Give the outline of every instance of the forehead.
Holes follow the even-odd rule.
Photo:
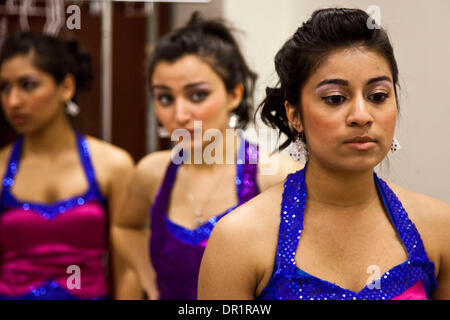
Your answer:
[[[173,62],[164,61],[164,60],[158,63],[155,68],[152,77],[152,85],[160,85],[162,84],[170,86],[185,85],[191,83],[205,82],[212,83],[221,82],[221,79],[215,71],[211,68],[209,64],[205,62],[200,58],[194,55],[186,55]]]
[[[46,74],[35,66],[30,55],[18,55],[8,59],[4,61],[0,67],[0,77],[6,79],[13,79],[32,74],[35,75],[46,76]]]
[[[346,80],[352,83],[366,82],[369,79],[381,76],[388,76],[392,81],[392,74],[388,63],[385,58],[376,52],[365,48],[357,47],[353,48],[340,49],[335,51],[329,55],[324,60],[313,73],[310,78],[310,82],[319,82],[325,79],[332,78],[338,78]]]

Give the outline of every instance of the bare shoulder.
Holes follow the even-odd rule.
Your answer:
[[[171,158],[171,150],[165,150],[153,152],[143,157],[137,164],[135,169],[134,178],[137,183],[144,188],[150,191],[150,197],[152,200],[154,196],[164,177]]]
[[[130,154],[125,150],[119,147],[112,144],[88,135],[87,139],[94,162],[101,163],[101,165],[115,169],[124,168],[129,168],[134,165],[134,161]]]
[[[438,224],[446,222],[450,223],[450,204],[447,203],[424,194],[419,193],[394,184],[388,181],[388,184],[402,203],[405,209],[411,217],[422,221],[434,224]]]
[[[428,254],[433,261],[437,262],[437,266],[439,266],[439,262],[444,252],[450,252],[450,205],[442,201],[424,194],[418,193],[392,183],[388,182],[389,185],[401,202],[408,214],[410,218],[416,226],[421,236]]]
[[[215,230],[217,228],[226,232],[240,233],[244,236],[250,231],[263,234],[273,227],[273,223],[279,221],[279,211],[281,207],[281,195],[282,183],[278,183],[253,198],[237,208],[220,220],[214,229]]]
[[[293,173],[300,170],[304,167],[302,163],[294,161],[289,157],[281,153],[277,153],[271,154],[265,149],[260,149],[260,155],[258,164],[259,168],[258,182],[261,190],[265,190],[278,183],[282,181],[286,178],[288,174]]]
[[[164,175],[171,158],[171,150],[165,150],[153,152],[145,156],[138,162],[136,167],[139,174],[140,175],[151,178],[162,178]]]
[[[266,274],[272,272],[277,243],[280,218],[281,203],[283,188],[283,183],[278,183],[242,205],[230,213],[220,220],[213,230],[211,238],[216,237],[223,246],[233,245],[236,249],[241,248],[240,251],[245,250],[245,258],[251,260],[257,271],[257,278],[259,283]]]

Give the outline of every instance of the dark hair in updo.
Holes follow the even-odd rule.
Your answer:
[[[277,53],[275,59],[275,68],[280,80],[277,88],[266,88],[266,97],[260,105],[261,111],[261,117],[264,123],[273,128],[279,129],[279,136],[283,133],[287,136],[287,140],[279,146],[279,150],[285,149],[299,134],[290,124],[287,118],[284,104],[285,100],[297,108],[302,122],[301,92],[306,81],[319,66],[333,51],[350,47],[362,47],[373,50],[385,58],[389,65],[393,77],[395,96],[398,101],[397,89],[398,83],[398,69],[391,43],[385,30],[378,28],[369,29],[367,23],[370,17],[367,13],[358,9],[331,8],[316,10],[307,22],[302,25]]]
[[[175,30],[162,38],[151,53],[148,75],[151,84],[152,78],[156,65],[162,61],[174,62],[188,54],[192,54],[197,56],[210,66],[219,76],[223,81],[228,92],[232,91],[238,84],[242,84],[244,88],[242,100],[239,106],[231,112],[238,116],[237,128],[245,128],[251,120],[251,114],[253,106],[253,94],[257,75],[249,68],[231,31],[222,20],[204,20],[198,12],[194,12],[186,25]]]
[[[3,44],[0,51],[0,68],[6,60],[19,55],[26,55],[31,54],[33,64],[38,69],[51,75],[56,83],[60,84],[68,74],[72,74],[76,82],[76,92],[72,100],[77,102],[78,94],[78,89],[88,89],[92,79],[91,57],[81,44],[75,40],[66,40],[45,34],[26,31],[28,32],[18,32],[8,37]]]

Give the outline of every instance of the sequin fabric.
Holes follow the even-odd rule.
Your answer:
[[[173,162],[169,163],[164,179],[150,211],[151,226],[150,251],[151,260],[157,274],[157,281],[160,292],[160,300],[197,300],[197,284],[200,265],[206,244],[214,226],[220,219],[239,205],[244,203],[258,194],[259,190],[257,183],[257,170],[258,148],[242,138],[237,158],[235,183],[238,199],[238,204],[222,213],[213,217],[195,230],[189,230],[170,221],[167,215],[171,190],[175,182],[178,165]]]
[[[89,187],[85,194],[51,204],[43,204],[20,201],[12,193],[11,189],[14,185],[14,180],[18,171],[23,145],[23,139],[18,140],[12,147],[10,158],[2,183],[2,189],[0,201],[0,299],[104,299],[108,297],[107,271],[105,264],[108,246],[108,228],[107,203],[100,190],[90,158],[88,141],[80,134],[76,132],[76,139],[79,156]],[[68,283],[71,273],[66,271],[70,265],[80,267],[80,288],[72,288]]]
[[[15,208],[19,207],[28,212],[35,212],[45,219],[51,220],[75,207],[80,206],[93,201],[100,201],[105,207],[107,202],[103,196],[98,185],[93,167],[90,159],[88,143],[80,133],[76,133],[78,150],[80,155],[80,159],[90,187],[86,193],[80,196],[63,200],[50,205],[20,201],[13,196],[11,189],[14,184],[14,179],[17,173],[23,145],[23,138],[20,138],[13,146],[7,171],[2,181],[3,185],[2,189],[0,207],[0,213],[7,208]]]
[[[257,298],[263,300],[390,300],[400,295],[421,281],[429,300],[430,294],[437,284],[435,277],[435,271],[434,264],[428,258],[419,233],[400,202],[388,185],[374,173],[374,178],[378,189],[382,197],[385,206],[401,240],[408,252],[408,260],[392,268],[381,276],[377,283],[368,284],[361,291],[357,292],[342,288],[335,284],[318,278],[305,272],[296,266],[295,255],[303,228],[303,223],[307,194],[307,190],[305,182],[305,169],[289,175],[284,185],[278,243],[273,274],[267,286]]]

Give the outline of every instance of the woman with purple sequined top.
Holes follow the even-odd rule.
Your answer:
[[[264,121],[280,130],[288,139],[280,148],[287,147],[292,141],[308,159],[304,169],[289,175],[285,181],[267,190],[220,221],[212,233],[202,261],[199,279],[199,299],[344,300],[377,299],[381,300],[402,299],[450,299],[450,206],[438,200],[408,190],[378,178],[374,169],[387,155],[390,149],[395,151],[394,134],[399,108],[397,96],[398,70],[392,47],[384,29],[378,26],[370,28],[368,13],[357,9],[332,8],[315,11],[310,19],[301,26],[276,54],[275,65],[280,80],[278,88],[268,88],[261,114]]]
[[[149,299],[196,299],[198,272],[202,256],[211,231],[217,222],[236,207],[256,196],[259,192],[284,179],[288,172],[295,172],[300,167],[288,158],[278,158],[280,164],[273,173],[264,175],[261,171],[271,163],[261,161],[261,151],[258,146],[247,141],[238,131],[246,127],[251,117],[253,88],[256,76],[248,67],[229,29],[221,22],[203,19],[195,13],[185,27],[176,30],[162,39],[152,53],[149,71],[150,87],[157,117],[170,136],[181,135],[182,139],[172,150],[155,152],[143,158],[138,164],[127,195],[126,207],[113,231],[116,247],[136,270]],[[235,125],[230,122],[236,115],[237,119]],[[206,138],[209,132],[215,138]]]

